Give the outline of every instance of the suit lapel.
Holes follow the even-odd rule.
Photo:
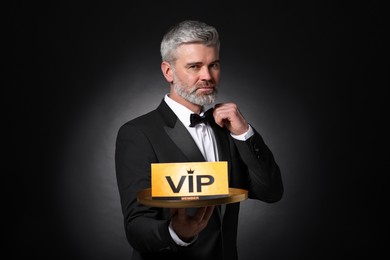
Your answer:
[[[226,134],[226,130],[227,129],[219,127],[214,121],[210,123],[211,128],[212,127],[217,144],[219,161],[228,161],[228,180],[230,180],[231,168],[230,157],[229,148],[229,144],[228,135]],[[224,216],[226,209],[226,205],[219,205],[217,208],[220,223],[223,223]]]
[[[184,125],[178,120],[177,119],[175,126],[172,128],[165,126],[164,128],[166,132],[171,139],[185,155],[188,159],[189,161],[194,162],[200,162],[205,161],[205,160],[199,149],[194,141],[192,137],[188,132]]]
[[[215,124],[210,124],[213,130],[215,138],[216,138],[218,149],[218,157],[220,161],[228,161],[229,157],[229,152],[228,154],[229,148],[229,143],[224,129]]]
[[[226,161],[230,162],[231,160],[229,142],[228,135],[225,128],[222,128],[219,126],[213,121],[210,124],[212,128],[217,142],[218,152],[219,161]],[[228,177],[230,181],[231,166],[231,163],[228,163]]]
[[[185,127],[169,107],[164,100],[163,100],[157,110],[159,111],[167,125],[163,127],[165,131],[170,138],[183,153],[187,158],[189,162],[200,162],[205,161],[203,156],[192,137]]]

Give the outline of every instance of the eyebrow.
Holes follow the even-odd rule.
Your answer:
[[[186,64],[186,66],[199,65],[205,64],[202,62],[190,62]],[[218,59],[213,61],[209,64],[211,64],[220,63],[220,60]]]

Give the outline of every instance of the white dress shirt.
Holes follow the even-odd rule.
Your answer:
[[[216,139],[212,130],[209,124],[201,123],[193,127],[190,127],[190,116],[193,112],[189,109],[173,100],[167,95],[165,97],[165,101],[172,110],[174,111],[178,118],[184,125],[193,138],[198,147],[206,161],[211,162],[218,161],[218,152],[217,146]],[[202,116],[205,111],[202,111],[200,115]]]
[[[193,138],[199,149],[204,157],[206,161],[211,162],[218,161],[218,149],[215,137],[212,129],[209,124],[202,123],[198,124],[194,127],[190,127],[190,116],[193,112],[189,109],[173,100],[166,93],[164,100],[170,108],[171,108],[178,118],[184,125]],[[183,246],[187,246],[197,239],[196,238],[192,241],[188,243],[181,240],[174,231],[170,223],[169,227],[169,231],[173,239],[178,245]],[[235,135],[231,134],[233,138],[244,141],[250,138],[254,133],[252,128],[249,124],[249,128],[246,133],[239,135]],[[202,116],[205,111],[203,110],[200,115]]]

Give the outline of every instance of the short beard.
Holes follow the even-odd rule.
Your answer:
[[[194,85],[187,90],[185,85],[178,79],[174,75],[174,82],[173,84],[175,92],[186,100],[194,104],[202,106],[213,104],[216,100],[218,91],[214,86],[213,91],[211,94],[197,95],[196,91],[199,87],[196,85]]]

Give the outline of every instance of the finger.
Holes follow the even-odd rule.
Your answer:
[[[213,114],[214,118],[220,119],[221,120],[225,119],[229,119],[234,115],[235,111],[231,104],[221,104],[216,108],[214,109]]]
[[[208,206],[203,218],[203,221],[209,222],[208,221],[210,218],[212,214],[215,207],[216,206]]]
[[[221,114],[220,111],[219,111],[215,109],[214,108],[213,115],[215,123],[221,127],[224,127],[224,120],[222,116],[221,118]]]
[[[226,103],[220,105],[216,108],[214,109],[213,114],[215,121],[220,127],[226,127],[231,133],[236,134],[241,134],[246,132],[249,128],[248,124],[243,116],[239,110],[236,104],[232,103]]]
[[[204,217],[207,207],[200,207],[197,211],[193,218],[195,218],[193,219],[199,223],[200,222],[201,222]]]
[[[229,119],[237,117],[240,117],[241,115],[240,111],[239,111],[237,106],[234,104],[225,104],[215,109],[215,111],[216,115],[222,117],[220,118]]]
[[[210,218],[213,212],[214,208],[214,206],[208,206],[206,210],[202,220],[199,222],[198,223],[198,224],[200,228],[204,228],[207,225]]]
[[[176,209],[176,215],[178,220],[184,220],[188,217],[187,216],[185,208],[180,208]]]

